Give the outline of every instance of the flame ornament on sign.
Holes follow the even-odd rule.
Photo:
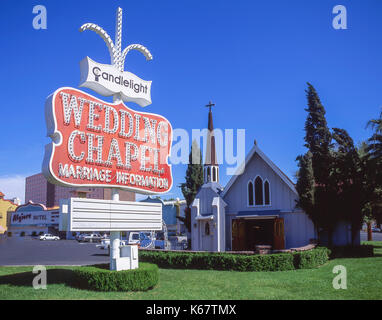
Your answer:
[[[80,62],[81,78],[80,87],[87,87],[105,96],[109,96],[117,94],[120,95],[123,101],[134,102],[144,107],[151,104],[151,81],[145,81],[133,74],[124,70],[124,66],[127,53],[132,50],[137,50],[143,54],[147,60],[152,60],[152,55],[148,49],[142,45],[138,44],[129,44],[122,52],[122,9],[118,7],[117,12],[116,25],[115,44],[105,30],[96,24],[92,23],[87,23],[81,26],[80,31],[90,30],[96,32],[104,41],[108,48],[111,60],[111,65],[100,64],[87,57]]]

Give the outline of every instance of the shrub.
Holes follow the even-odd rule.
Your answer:
[[[37,234],[36,231],[33,231],[31,235],[34,236],[38,235]]]
[[[12,237],[12,232],[8,232],[8,237]]]
[[[330,257],[331,259],[336,258],[357,257],[370,257],[374,256],[374,252],[373,247],[372,245],[363,245],[353,246],[349,245],[347,246],[336,246],[331,249],[332,252]]]
[[[23,237],[25,236],[25,232],[24,231],[20,233],[20,236]]]
[[[282,271],[295,269],[316,267],[327,262],[329,257],[329,250],[326,248],[318,248],[312,250],[300,252],[271,254],[265,255],[250,255],[226,253],[194,252],[155,251],[145,250],[140,250],[139,255],[141,261],[154,263],[163,268],[201,269],[245,271]]]
[[[41,231],[39,234],[40,236],[45,234],[44,233],[44,232]]]
[[[101,291],[146,291],[155,286],[159,280],[159,271],[156,265],[148,263],[139,263],[139,269],[116,271],[108,271],[109,265],[104,265],[81,267],[74,270],[75,274],[75,285],[80,288]]]
[[[324,247],[319,247],[312,250],[303,251],[297,252],[294,253],[294,264],[296,269],[305,269],[314,268],[318,266],[322,265],[328,261],[329,259],[330,251],[328,248]]]

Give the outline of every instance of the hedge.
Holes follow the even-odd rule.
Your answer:
[[[307,269],[314,268],[321,265],[325,264],[329,259],[330,254],[330,250],[328,248],[324,247],[319,247],[311,250],[295,252],[293,253],[294,257],[294,262],[296,270],[297,269]]]
[[[109,271],[109,265],[101,265],[82,267],[74,270],[75,274],[75,278],[74,285],[79,288],[100,291],[146,291],[154,287],[159,282],[159,273],[158,266],[148,263],[141,263],[140,261],[138,269],[118,271]]]
[[[162,268],[195,269],[218,270],[247,271],[281,271],[316,267],[327,262],[329,258],[329,250],[326,248],[317,248],[312,250],[300,252],[295,252],[261,255],[246,255],[226,253],[192,252],[157,251],[141,250],[139,252],[140,261],[155,263]]]

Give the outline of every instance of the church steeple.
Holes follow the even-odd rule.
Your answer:
[[[209,108],[208,121],[208,130],[207,139],[206,154],[204,168],[204,179],[205,183],[214,182],[219,182],[219,168],[216,155],[215,138],[213,124],[212,112],[211,107],[216,106],[211,101],[205,106]]]

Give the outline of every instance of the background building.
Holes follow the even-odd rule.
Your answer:
[[[173,233],[183,233],[185,230],[184,224],[175,217],[180,216],[184,216],[184,210],[186,206],[186,201],[177,199],[175,200],[163,200],[158,197],[152,197],[148,196],[148,197],[140,202],[153,202],[162,204],[162,218],[167,227],[167,231]],[[183,215],[181,214],[183,211]]]
[[[7,230],[7,226],[8,216],[16,209],[18,205],[17,200],[14,199],[13,201],[11,200],[4,199],[4,195],[1,191],[0,194],[0,234],[4,234]]]
[[[73,197],[73,192],[79,189],[86,192],[86,198],[111,200],[111,188],[93,188],[83,187],[79,188],[71,187],[65,187],[52,184],[48,182],[42,173],[41,173],[26,177],[25,190],[25,204],[29,201],[42,204],[49,207],[59,206],[59,200]],[[135,201],[135,193],[127,191],[121,190],[119,192],[121,201]]]
[[[8,231],[8,236],[26,236],[41,235],[47,233],[58,234],[59,220],[59,207],[51,208],[47,209],[44,205],[36,203],[28,202],[28,203],[17,207],[15,211],[9,214]]]

